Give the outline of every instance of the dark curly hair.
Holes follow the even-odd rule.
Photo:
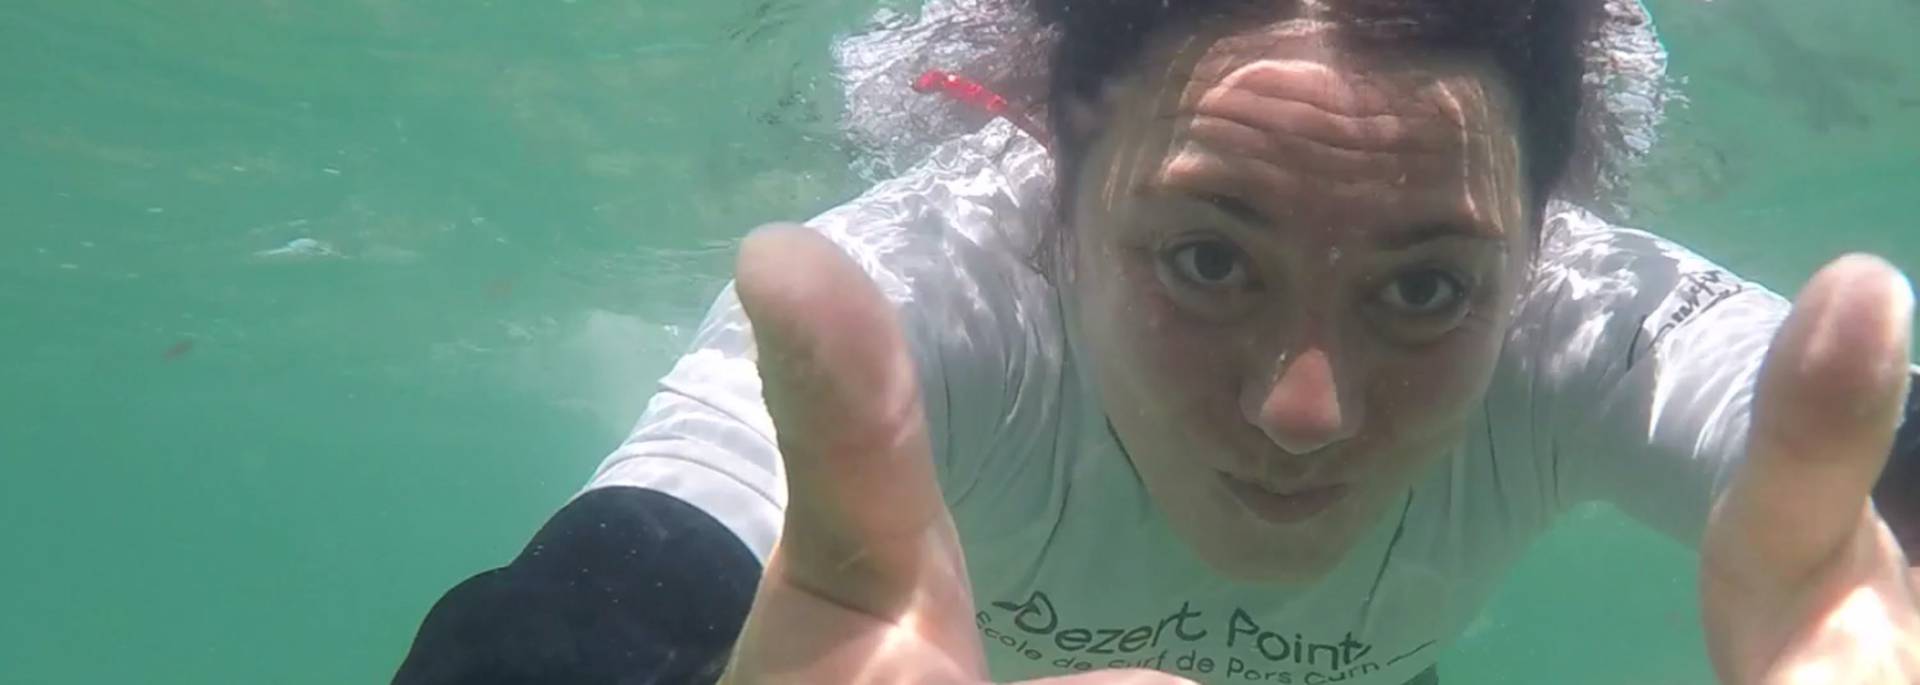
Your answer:
[[[1586,67],[1585,54],[1598,22],[1599,0],[1326,0],[1322,18],[1335,24],[1339,40],[1358,49],[1486,55],[1505,76],[1518,101],[1521,149],[1536,222],[1553,190],[1567,171],[1576,141]],[[1064,218],[1071,204],[1063,199],[1077,181],[1085,156],[1097,132],[1076,124],[1067,102],[1095,103],[1106,81],[1134,65],[1156,32],[1219,17],[1278,18],[1297,13],[1300,0],[1027,0],[1030,10],[1055,33],[1047,98],[1049,127],[1056,140],[1056,187],[1063,197],[1058,206]]]

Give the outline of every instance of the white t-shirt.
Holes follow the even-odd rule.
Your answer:
[[[919,365],[938,474],[965,548],[981,634],[996,678],[1011,679],[1120,666],[1156,668],[1206,682],[1401,684],[1431,666],[1475,616],[1511,563],[1559,514],[1582,502],[1604,499],[1688,544],[1699,538],[1711,500],[1744,450],[1752,382],[1771,337],[1790,307],[1784,300],[1655,235],[1611,226],[1576,208],[1556,204],[1546,225],[1537,269],[1520,303],[1488,395],[1463,445],[1447,446],[1426,477],[1365,536],[1333,572],[1308,587],[1241,584],[1217,577],[1174,535],[1128,464],[1072,355],[1058,293],[1034,266],[1038,232],[1051,220],[1051,161],[1040,147],[1002,123],[941,147],[921,166],[809,222],[852,255],[896,304]],[[735,532],[764,561],[777,536],[786,495],[783,469],[761,394],[749,324],[729,287],[711,309],[692,346],[666,378],[633,432],[594,475],[589,488],[623,485],[658,489],[703,508]]]

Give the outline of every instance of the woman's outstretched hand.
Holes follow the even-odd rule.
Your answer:
[[[754,329],[763,390],[785,466],[788,492],[783,532],[769,560],[754,603],[722,682],[732,684],[982,683],[987,679],[961,547],[937,486],[915,368],[890,303],[852,260],[820,234],[795,225],[759,229],[743,243],[736,268],[736,290]],[[1046,681],[1063,684],[1168,685],[1190,682],[1157,672],[1111,670]]]
[[[1889,454],[1906,396],[1913,300],[1909,284],[1893,267],[1873,257],[1847,256],[1825,267],[1805,288],[1771,346],[1759,378],[1747,459],[1714,508],[1702,547],[1702,600],[1709,651],[1722,681],[1737,685],[1761,684],[1906,685],[1920,682],[1920,602],[1900,547],[1869,501],[1870,494]]]

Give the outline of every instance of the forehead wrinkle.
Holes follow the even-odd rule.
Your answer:
[[[1188,117],[1166,118],[1179,132],[1178,148],[1198,147],[1215,154],[1251,157],[1272,160],[1290,168],[1338,179],[1357,180],[1361,179],[1390,180],[1403,184],[1410,179],[1428,179],[1448,172],[1449,156],[1438,150],[1418,150],[1406,151],[1346,148],[1282,131],[1274,131],[1222,118],[1205,115],[1195,115]]]
[[[1374,89],[1357,87],[1355,83],[1358,79],[1346,77],[1321,60],[1269,57],[1258,58],[1240,65],[1221,77],[1216,86],[1200,93],[1203,102],[1210,93],[1222,90],[1238,90],[1259,94],[1265,97],[1289,100],[1312,106],[1331,115],[1356,118],[1387,112],[1391,109],[1389,99]]]
[[[1263,160],[1240,157],[1225,157],[1207,150],[1188,148],[1168,156],[1155,175],[1134,188],[1135,193],[1166,198],[1168,191],[1184,191],[1190,195],[1229,195],[1251,206],[1273,222],[1287,226],[1301,205],[1291,200],[1307,193],[1344,200],[1361,200],[1389,193],[1399,194],[1407,205],[1425,207],[1458,206],[1458,190],[1409,189],[1388,181],[1331,179],[1319,174],[1306,174]]]
[[[1394,112],[1384,112],[1358,115],[1325,108],[1309,101],[1246,90],[1233,90],[1223,86],[1206,91],[1197,101],[1179,104],[1172,114],[1207,114],[1229,119],[1237,119],[1220,110],[1232,111],[1240,109],[1245,105],[1257,106],[1256,111],[1269,111],[1278,115],[1287,110],[1320,117],[1336,124],[1336,128],[1352,130],[1354,138],[1365,138],[1371,132],[1398,139],[1387,141],[1388,145],[1416,140],[1414,127],[1401,125],[1417,118]]]
[[[1172,125],[1183,131],[1191,130],[1193,123],[1203,120],[1214,120],[1256,130],[1269,137],[1285,137],[1327,149],[1351,154],[1428,156],[1443,155],[1453,151],[1445,146],[1452,140],[1438,138],[1430,134],[1424,135],[1417,123],[1395,115],[1374,115],[1368,119],[1392,121],[1395,132],[1391,140],[1366,143],[1339,139],[1339,135],[1316,135],[1297,126],[1275,125],[1255,119],[1249,112],[1215,107],[1215,111],[1204,111],[1198,107],[1183,107],[1157,115],[1153,121]],[[1365,139],[1364,133],[1351,137]],[[1278,105],[1291,104],[1282,100]]]
[[[1519,141],[1503,134],[1505,122],[1486,118],[1501,113],[1500,88],[1442,65],[1414,65],[1408,70],[1386,64],[1379,74],[1345,66],[1345,52],[1313,40],[1323,36],[1306,21],[1295,21],[1293,33],[1258,32],[1169,34],[1160,44],[1164,58],[1146,60],[1128,81],[1140,87],[1119,99],[1109,99],[1124,126],[1109,128],[1107,164],[1115,165],[1102,187],[1110,208],[1120,208],[1144,189],[1169,190],[1164,184],[1207,192],[1241,191],[1242,198],[1290,224],[1316,220],[1299,212],[1322,203],[1298,200],[1313,197],[1376,203],[1382,194],[1394,197],[1381,229],[1433,212],[1511,230],[1509,205],[1523,205],[1523,198],[1487,196],[1510,190],[1515,170],[1502,167]],[[1358,163],[1350,165],[1361,173],[1325,173],[1352,160],[1386,159],[1384,139],[1399,144],[1407,174],[1370,174]],[[1372,145],[1342,145],[1343,137],[1304,135],[1341,126],[1356,129],[1397,127],[1390,136],[1363,137]],[[1196,174],[1181,166],[1205,159],[1210,173]],[[1192,124],[1204,120],[1217,123],[1204,134]],[[1281,116],[1269,115],[1277,105],[1291,110]]]
[[[1204,135],[1204,129],[1213,126],[1224,126],[1264,138],[1267,151],[1276,152],[1306,148],[1311,153],[1353,163],[1378,162],[1409,158],[1428,159],[1446,156],[1451,151],[1426,147],[1361,147],[1346,145],[1290,130],[1275,130],[1236,118],[1207,113],[1189,113],[1160,119],[1178,127],[1186,139],[1198,139],[1211,144],[1211,139],[1221,137]]]
[[[1245,125],[1315,140],[1325,146],[1361,151],[1449,152],[1445,130],[1427,124],[1436,120],[1435,106],[1424,98],[1402,98],[1397,102],[1369,86],[1357,88],[1322,64],[1296,60],[1260,60],[1217,81],[1196,82],[1189,87],[1173,109],[1156,112],[1157,118],[1178,120],[1182,116],[1211,116]]]

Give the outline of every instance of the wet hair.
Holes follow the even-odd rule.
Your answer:
[[[1488,56],[1517,99],[1521,155],[1535,223],[1569,166],[1580,123],[1587,52],[1599,18],[1600,0],[1323,0],[1325,10],[1314,18],[1333,23],[1336,39],[1349,49],[1389,51],[1404,54],[1438,53]],[[1162,30],[1198,27],[1202,22],[1222,18],[1272,21],[1299,13],[1299,0],[1027,0],[1033,13],[1055,33],[1047,91],[1049,127],[1055,139],[1056,187],[1060,215],[1068,219],[1071,194],[1098,129],[1074,114],[1099,101],[1104,85],[1139,62],[1151,39]]]

